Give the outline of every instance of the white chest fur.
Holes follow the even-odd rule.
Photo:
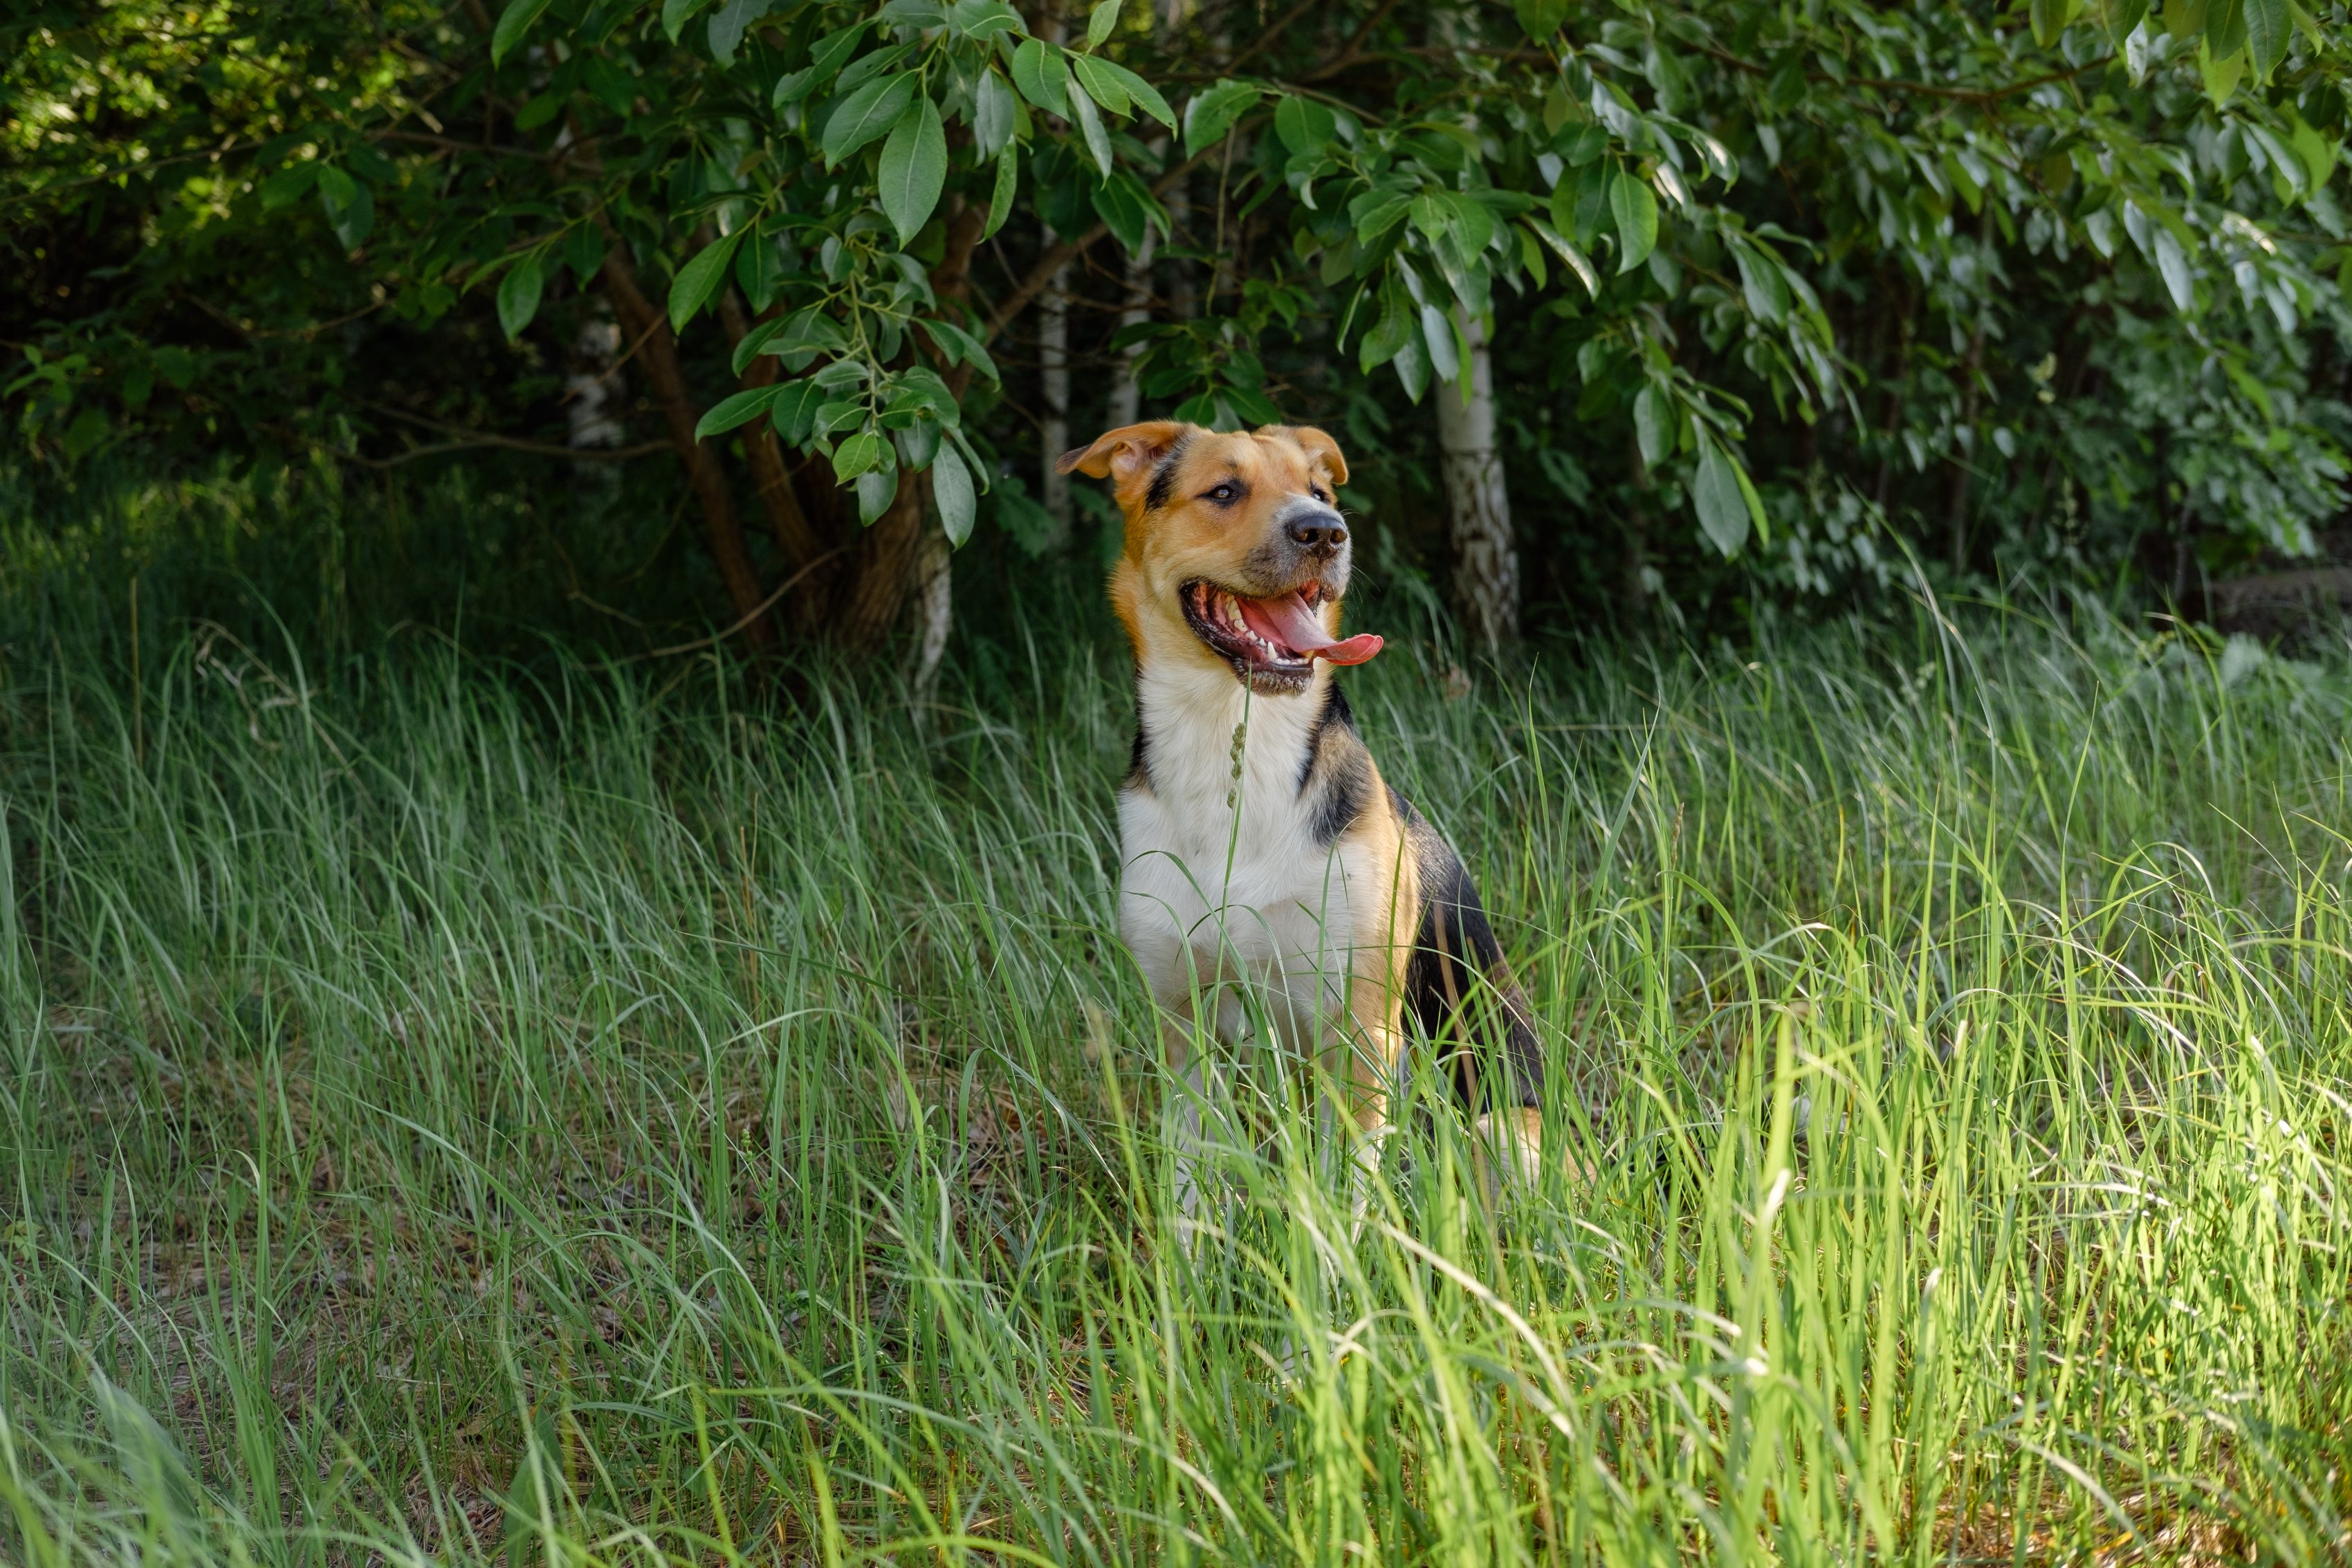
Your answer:
[[[1300,789],[1330,674],[1322,670],[1307,691],[1294,696],[1255,696],[1228,673],[1185,666],[1171,674],[1143,673],[1137,692],[1149,783],[1125,788],[1118,802],[1122,835],[1121,933],[1164,1006],[1237,985],[1268,987],[1295,1008],[1330,1021],[1343,1009],[1366,926],[1383,914],[1392,873],[1349,846],[1318,841],[1316,799]],[[1229,1032],[1238,1011],[1228,1003],[1214,1009]]]

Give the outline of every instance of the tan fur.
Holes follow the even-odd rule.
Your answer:
[[[1109,479],[1126,522],[1123,550],[1109,580],[1110,600],[1139,660],[1148,657],[1142,625],[1156,613],[1182,632],[1174,590],[1189,578],[1213,575],[1265,528],[1266,513],[1282,498],[1319,486],[1328,496],[1349,478],[1347,465],[1335,439],[1318,428],[1267,425],[1250,433],[1216,434],[1195,428],[1171,487],[1170,505],[1146,509],[1146,492],[1158,461],[1189,428],[1172,422],[1153,422],[1116,429],[1058,459],[1058,471]],[[1198,503],[1202,491],[1229,474],[1251,485],[1255,504],[1234,515]],[[1192,654],[1213,664],[1216,657],[1185,632]],[[1326,623],[1336,635],[1339,611],[1336,602],[1325,610]]]
[[[1383,1129],[1405,1042],[1406,977],[1424,901],[1416,859],[1389,790],[1367,756],[1359,764],[1369,775],[1358,815],[1326,843],[1301,831],[1297,758],[1317,757],[1307,725],[1326,703],[1332,668],[1318,658],[1304,692],[1250,698],[1232,666],[1188,625],[1179,596],[1188,581],[1238,582],[1286,507],[1331,502],[1349,468],[1336,441],[1319,429],[1276,425],[1229,434],[1158,421],[1114,430],[1060,459],[1059,469],[1109,480],[1125,520],[1124,546],[1108,590],[1138,660],[1139,724],[1176,737],[1122,793],[1121,926],[1164,1010],[1163,1042],[1172,1068],[1187,1071],[1194,997],[1246,978],[1288,998],[1301,1035],[1313,1034],[1356,1130],[1369,1138]],[[1246,488],[1245,504],[1216,504],[1209,495],[1225,482]],[[1336,639],[1340,606],[1335,594],[1316,613]],[[1239,779],[1230,778],[1231,736],[1245,736]],[[1228,1009],[1199,1022],[1226,1034]]]

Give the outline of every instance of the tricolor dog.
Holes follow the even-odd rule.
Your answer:
[[[1108,588],[1136,658],[1137,726],[1131,769],[1121,789],[1120,930],[1156,993],[1171,1063],[1198,1082],[1201,1065],[1185,1060],[1198,1023],[1230,1044],[1245,1031],[1244,987],[1265,1000],[1266,1017],[1295,1050],[1314,1051],[1343,1088],[1364,1149],[1387,1124],[1389,1101],[1414,1037],[1445,1051],[1480,1118],[1482,1139],[1522,1171],[1534,1166],[1540,1133],[1541,1052],[1467,871],[1454,849],[1383,778],[1357,729],[1332,668],[1369,661],[1382,646],[1377,634],[1338,635],[1351,566],[1350,531],[1333,498],[1349,470],[1336,442],[1320,429],[1271,425],[1233,434],[1162,421],[1116,429],[1059,460],[1060,470],[1109,478],[1125,518],[1125,544]]]

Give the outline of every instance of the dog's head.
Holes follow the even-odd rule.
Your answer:
[[[1267,424],[1253,432],[1223,434],[1171,422],[1153,422],[1116,429],[1059,459],[1058,469],[1109,478],[1125,517],[1125,550],[1111,580],[1111,598],[1142,663],[1171,658],[1223,666],[1261,695],[1291,695],[1309,687],[1317,656],[1335,664],[1362,664],[1382,646],[1376,634],[1338,639],[1339,606],[1349,582],[1352,545],[1333,497],[1349,472],[1335,441],[1319,429]]]

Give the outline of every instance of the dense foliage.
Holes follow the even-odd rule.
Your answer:
[[[1879,580],[1906,549],[1965,572],[2022,563],[2108,571],[2142,555],[2171,589],[2260,548],[2301,552],[2343,504],[2352,264],[2338,175],[2352,23],[2344,6],[2263,0],[1937,5],[1301,5],[1014,9],[1001,0],[546,0],[355,7],[136,0],[23,14],[0,28],[12,187],[6,244],[28,287],[0,307],[19,458],[65,469],[119,444],[174,460],[329,454],[363,465],[536,445],[618,374],[645,392],[641,445],[666,430],[740,615],[791,583],[803,626],[872,643],[983,516],[1025,549],[1061,548],[1032,493],[1045,353],[1027,334],[1041,302],[1073,294],[1079,434],[1127,402],[1218,424],[1313,417],[1341,430],[1359,473],[1354,498],[1426,547],[1414,521],[1440,510],[1426,408],[1485,354],[1534,597],[1569,602],[1738,590],[1819,595]]]

